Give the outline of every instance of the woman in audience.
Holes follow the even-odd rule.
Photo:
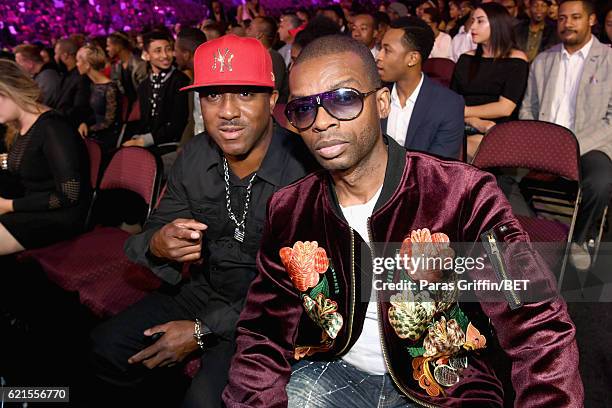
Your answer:
[[[551,0],[548,10],[548,18],[553,21],[556,22],[558,17],[558,13],[559,3],[557,0]]]
[[[89,137],[98,141],[106,152],[116,146],[120,125],[120,109],[119,92],[116,84],[103,74],[106,63],[105,53],[100,47],[93,45],[85,45],[78,50],[76,58],[76,65],[80,74],[88,76],[91,81],[90,103],[91,113],[79,126],[78,131],[82,137]]]
[[[40,90],[35,82],[12,61],[0,60],[0,123],[9,125],[9,133],[7,137],[8,155],[0,160],[2,180],[11,179],[19,188],[8,193],[5,188],[8,183],[0,183],[0,255],[6,255],[26,249],[44,246],[74,236],[82,230],[90,199],[89,166],[86,148],[77,133],[56,113],[39,103]]]
[[[529,67],[525,53],[517,49],[513,28],[513,20],[504,7],[496,3],[486,3],[477,8],[473,13],[471,29],[472,38],[477,45],[476,50],[462,54],[456,65],[451,84],[452,89],[463,96],[465,100],[465,121],[468,129],[467,146],[468,160],[473,157],[483,137],[484,133],[497,123],[517,118],[519,104],[522,99],[527,83]]]
[[[237,9],[236,18],[238,23],[241,24],[246,20],[253,20],[257,17],[266,15],[265,10],[258,0],[247,0],[245,4],[239,5]]]
[[[445,29],[444,31],[452,37],[458,30],[459,27],[457,27],[458,22],[461,17],[461,13],[460,4],[458,0],[450,0],[448,4],[448,14],[449,18],[445,25]]]

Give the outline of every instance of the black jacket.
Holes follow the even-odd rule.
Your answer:
[[[179,92],[180,88],[190,85],[190,79],[182,72],[176,69],[162,86],[160,99],[159,114],[154,118],[151,117],[152,106],[150,100],[152,96],[152,89],[151,74],[138,86],[138,94],[141,116],[139,130],[139,134],[151,133],[153,137],[155,145],[180,141],[183,131],[187,123],[189,114],[188,97],[191,95],[187,92]]]
[[[77,127],[81,123],[85,122],[84,118],[93,113],[89,105],[90,89],[91,82],[87,76],[83,76],[79,74],[78,70],[74,68],[63,76],[56,106],[56,110],[66,117],[72,126]]]

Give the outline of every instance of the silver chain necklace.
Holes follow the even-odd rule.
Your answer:
[[[228,164],[226,159],[224,156],[223,160],[224,174],[226,198],[226,206],[229,217],[235,224],[234,237],[238,242],[243,242],[245,234],[245,224],[248,212],[252,186],[255,177],[257,173],[254,173],[250,179],[246,191],[245,204],[242,219],[239,223],[231,208],[231,204],[229,184],[229,173]]]

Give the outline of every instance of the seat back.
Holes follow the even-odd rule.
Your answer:
[[[571,131],[561,126],[551,123],[532,120],[525,121],[512,121],[496,125],[487,132],[482,141],[472,163],[473,165],[482,169],[499,168],[521,168],[540,171],[578,182],[580,181],[580,155],[578,141]]]
[[[447,87],[451,86],[450,85],[455,66],[454,61],[446,58],[429,58],[424,62],[423,67],[423,72],[431,79]]]
[[[90,164],[90,180],[92,191],[96,189],[102,161],[102,151],[100,146],[95,140],[88,138],[84,138],[85,143],[88,153]]]
[[[152,207],[156,202],[160,187],[162,171],[161,163],[160,159],[148,150],[140,147],[122,147],[115,153],[107,166],[100,182],[99,190],[122,189],[131,191],[138,194],[148,206],[147,213],[147,217],[150,214]]]

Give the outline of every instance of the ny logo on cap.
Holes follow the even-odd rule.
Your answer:
[[[225,68],[227,68],[227,71],[230,72],[232,71],[232,67],[231,62],[235,54],[230,53],[229,48],[225,48],[225,52],[223,54],[219,48],[218,48],[216,53],[214,55],[214,62],[212,68],[213,71],[217,69],[217,66],[219,66],[219,73],[223,73]]]

